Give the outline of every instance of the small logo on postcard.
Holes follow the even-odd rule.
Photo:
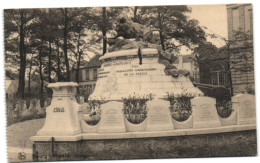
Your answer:
[[[24,152],[19,152],[18,155],[19,160],[25,160],[26,158],[26,153]]]

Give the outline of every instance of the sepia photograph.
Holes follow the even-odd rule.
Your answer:
[[[88,161],[93,160],[135,160],[192,158],[237,157],[257,157],[257,138],[256,115],[254,43],[254,4],[246,3],[200,4],[136,5],[104,6],[82,6],[26,8],[8,7],[2,9],[3,49],[4,103],[6,127],[6,145],[8,162]]]

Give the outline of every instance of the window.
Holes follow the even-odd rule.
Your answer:
[[[246,5],[244,9],[245,15],[245,32],[249,34],[252,34],[253,28],[253,18],[252,11],[252,7],[251,5],[247,5],[247,7]]]
[[[90,80],[90,75],[89,70],[86,70],[86,79],[87,81]]]
[[[252,10],[249,10],[250,26],[250,34],[253,34],[253,19]]]
[[[86,91],[87,95],[89,95],[93,92],[92,87],[92,85],[87,85],[87,90]]]
[[[211,71],[211,84],[214,85],[225,85],[226,83],[226,78],[227,78],[225,73],[224,70],[223,66],[219,64],[218,64],[214,66]]]
[[[238,31],[239,27],[239,12],[238,8],[236,8],[232,10],[232,24],[233,28],[231,28],[235,31]]]
[[[93,69],[93,75],[95,81],[97,78],[97,69]]]

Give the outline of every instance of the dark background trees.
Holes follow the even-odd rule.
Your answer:
[[[25,81],[28,81],[28,96],[31,96],[31,82],[35,82],[40,83],[40,98],[44,98],[45,83],[61,81],[70,81],[70,77],[71,71],[76,71],[76,81],[79,81],[79,70],[84,57],[88,56],[88,51],[96,53],[100,50],[103,55],[107,52],[107,37],[113,36],[113,31],[116,23],[120,17],[125,16],[132,19],[135,22],[154,28],[158,29],[158,42],[161,46],[163,51],[176,55],[175,51],[179,51],[182,46],[192,49],[201,45],[205,44],[206,38],[205,33],[202,28],[198,25],[198,21],[190,19],[187,15],[191,10],[186,6],[159,6],[151,7],[138,6],[134,7],[109,7],[87,8],[63,8],[41,9],[12,9],[4,11],[5,51],[5,60],[8,73],[19,79],[18,97],[25,98]]]

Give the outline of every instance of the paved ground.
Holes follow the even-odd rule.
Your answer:
[[[8,153],[8,158],[10,162],[13,161],[31,161],[32,157],[31,155],[32,153],[32,142],[30,141],[30,137],[36,135],[37,131],[44,125],[45,119],[46,118],[41,118],[43,119],[38,119],[30,120],[22,122],[16,123],[7,127],[7,133]],[[27,158],[23,159],[23,156],[25,152],[26,157]],[[20,158],[22,159],[18,159],[18,155],[22,156]]]

